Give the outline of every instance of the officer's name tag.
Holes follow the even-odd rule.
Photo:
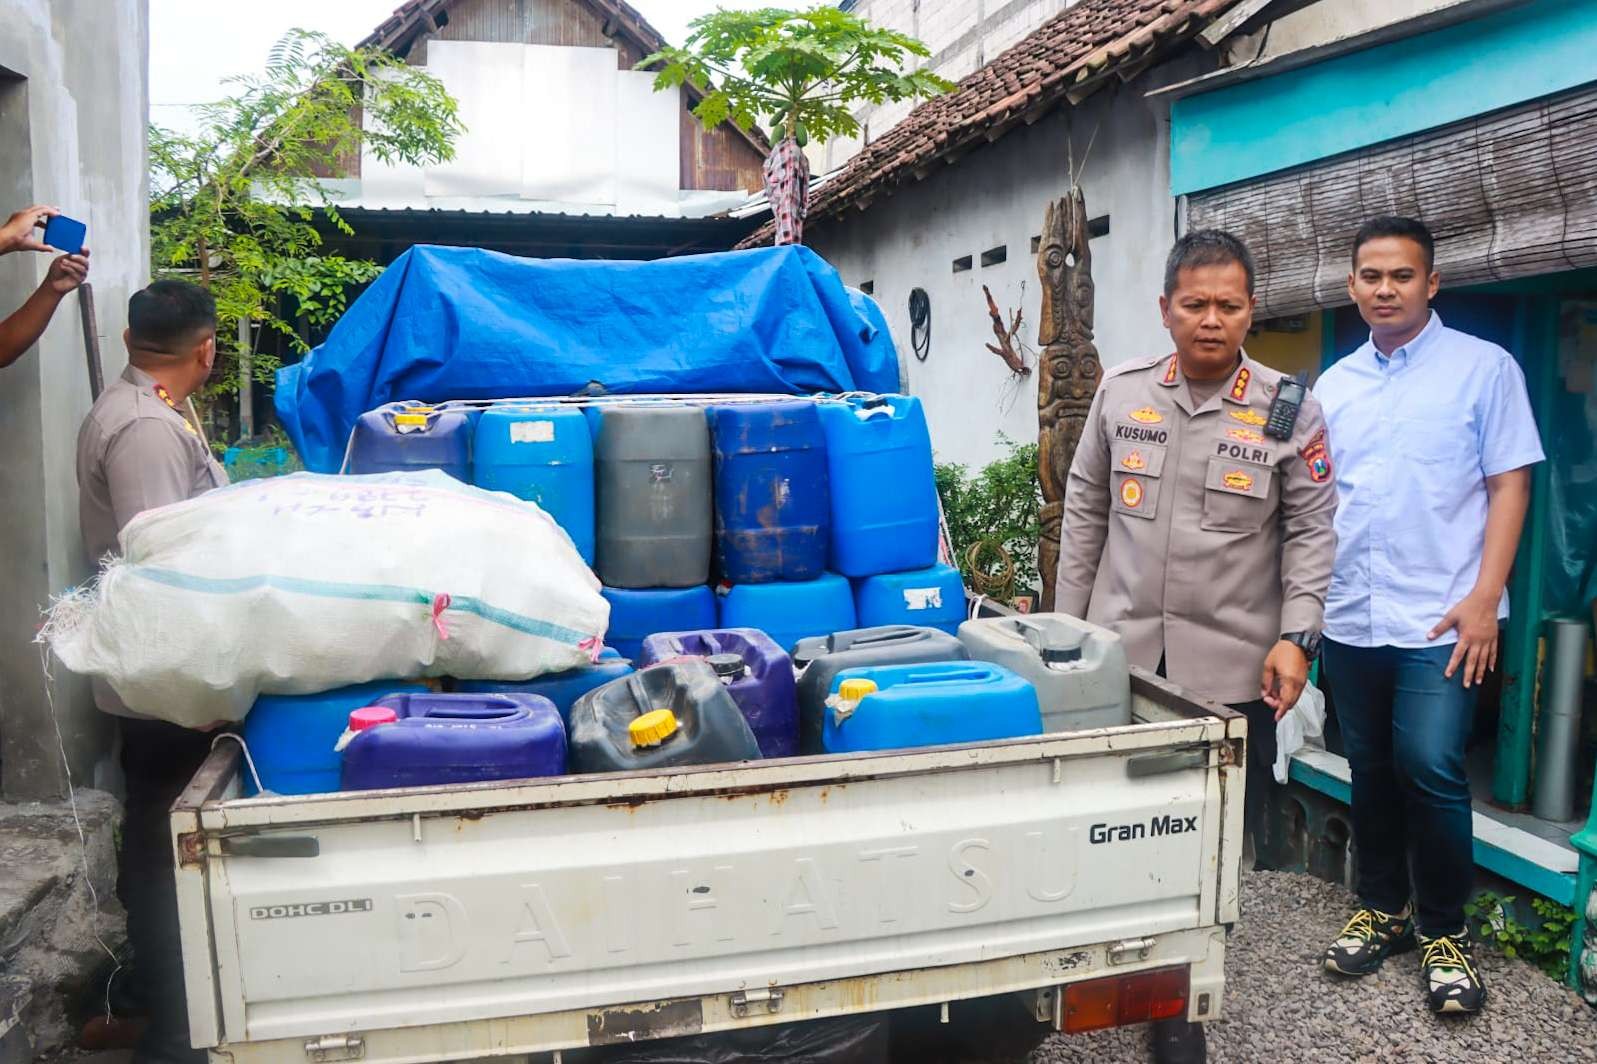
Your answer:
[[[1141,442],[1162,445],[1168,442],[1168,430],[1144,425],[1117,423],[1114,427],[1114,440]]]

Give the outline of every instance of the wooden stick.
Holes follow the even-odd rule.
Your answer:
[[[91,283],[86,281],[78,287],[80,315],[86,350],[86,357],[92,401],[98,399],[104,388],[103,369],[97,329],[97,321]]]
[[[1017,310],[1013,316],[1013,324],[1006,330],[1002,316],[988,287],[983,284],[982,289],[984,293],[998,344],[986,344],[987,349],[1001,358],[1014,374],[1024,377],[1031,373],[1031,369],[1013,346],[1013,338],[1019,331],[1021,324],[1021,312]]]

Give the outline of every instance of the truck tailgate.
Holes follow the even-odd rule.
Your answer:
[[[550,1036],[539,1048],[604,1041],[605,1009],[754,992],[890,973],[978,964],[1234,921],[1241,780],[1236,765],[1242,721],[1228,715],[1152,721],[1123,728],[960,747],[759,763],[740,767],[466,787],[241,800],[224,797],[236,786],[236,754],[216,752],[173,813],[192,1028],[201,1044],[250,1043],[588,1011],[588,1037]],[[653,1033],[706,1029],[702,1007],[657,1016]],[[1036,977],[1038,987],[1063,981],[1057,972]]]

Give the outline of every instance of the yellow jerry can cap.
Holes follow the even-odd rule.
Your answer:
[[[671,709],[657,709],[641,715],[634,719],[628,726],[629,737],[635,747],[650,747],[658,745],[678,731],[678,721]]]
[[[428,414],[424,412],[418,412],[413,410],[394,414],[394,422],[396,426],[402,426],[425,427],[428,423]]]
[[[878,686],[874,681],[867,678],[850,678],[842,681],[838,690],[838,696],[842,701],[856,702],[868,695],[878,691]]]

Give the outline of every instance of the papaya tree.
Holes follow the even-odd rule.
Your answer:
[[[822,144],[835,137],[857,135],[861,129],[853,112],[863,103],[877,104],[927,98],[952,89],[951,83],[929,71],[913,68],[914,60],[930,55],[924,43],[903,33],[878,27],[832,5],[802,11],[772,8],[748,11],[719,11],[694,19],[683,47],[667,47],[642,59],[639,69],[656,69],[655,91],[674,89],[688,83],[704,95],[692,111],[708,129],[729,120],[745,131],[763,123],[775,144],[765,167],[765,186],[777,224],[777,244],[801,242],[808,187],[808,166],[802,151],[811,138]]]

